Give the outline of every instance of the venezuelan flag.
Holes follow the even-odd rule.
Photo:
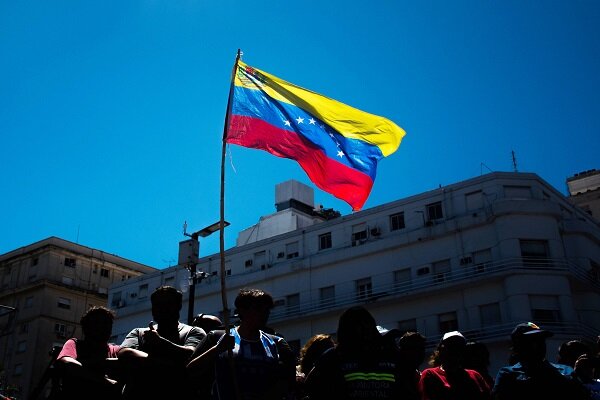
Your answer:
[[[378,160],[395,152],[406,132],[388,119],[365,112],[300,87],[238,61],[234,79],[233,99],[231,104],[226,142],[252,148],[261,149],[279,157],[296,160],[319,188],[349,203],[355,212],[360,210],[367,199],[375,179]]]

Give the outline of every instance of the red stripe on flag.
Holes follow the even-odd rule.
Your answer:
[[[294,132],[281,129],[267,123],[260,119],[245,116],[231,115],[226,142],[246,147],[264,150],[276,156],[296,160],[307,174],[313,183],[323,190],[345,201],[351,205],[354,211],[360,210],[364,204],[371,190],[373,183],[369,176],[328,157],[317,147],[301,136]]]

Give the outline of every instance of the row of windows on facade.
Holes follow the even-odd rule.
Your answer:
[[[521,253],[524,264],[535,262],[540,258],[549,257],[548,244],[546,240],[528,240],[520,239]],[[440,283],[445,281],[447,273],[451,271],[451,258],[434,261],[428,265],[415,268],[414,275],[421,277],[433,273],[434,283]],[[467,254],[459,258],[458,262],[461,267],[475,266],[475,272],[484,272],[486,264],[492,261],[491,247]],[[372,296],[372,284],[371,277],[355,280],[356,296],[358,300],[363,300]],[[405,286],[411,282],[413,275],[413,268],[408,267],[394,271],[394,283],[398,286]],[[141,284],[137,291],[129,294],[131,298],[145,299],[148,294],[148,284]],[[121,292],[114,292],[111,302],[111,307],[123,307],[126,302]],[[321,297],[325,303],[334,297],[334,286],[321,288]],[[287,296],[286,305],[299,305],[300,294]],[[174,286],[175,277],[167,277],[163,284],[169,286]],[[229,276],[232,271],[227,270]]]
[[[352,247],[365,243],[369,236],[377,237],[381,234],[381,230],[377,227],[368,230],[366,222],[353,226],[351,238]],[[244,262],[245,267],[259,266],[263,269],[270,267],[266,260],[266,251],[255,252],[252,259],[249,259]],[[389,216],[389,230],[392,232],[406,228],[404,217],[404,212],[399,212]],[[297,242],[287,243],[285,252],[277,252],[277,259],[290,259],[299,257],[299,243]],[[438,202],[427,205],[427,214],[430,222],[443,218],[443,214],[441,202]],[[318,249],[323,250],[330,249],[333,245],[331,231],[318,236]]]
[[[548,243],[544,240],[521,240],[520,242],[523,261],[524,265],[540,258],[546,258],[548,255]],[[433,273],[434,283],[441,283],[446,279],[446,275],[451,269],[451,259],[445,259],[431,263],[429,266],[422,266],[417,268],[415,272],[417,277]],[[492,262],[492,256],[491,249],[484,249],[460,258],[459,263],[462,267],[475,266],[475,272],[483,272],[487,263]],[[358,301],[373,298],[373,286],[371,277],[366,277],[354,281],[355,291],[355,296]],[[405,268],[393,271],[394,285],[398,287],[404,287],[412,281],[413,277],[413,268]],[[331,306],[335,301],[335,285],[320,288],[320,302],[322,306]],[[285,304],[288,310],[300,309],[300,293],[295,293],[287,296],[275,303],[277,307]]]

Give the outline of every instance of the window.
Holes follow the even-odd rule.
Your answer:
[[[74,282],[72,277],[63,276],[62,279],[62,283],[64,283],[66,285],[73,285],[73,281]]]
[[[290,314],[294,314],[298,312],[300,308],[300,297],[299,293],[298,293],[286,296],[286,313]]]
[[[38,257],[36,257],[32,259],[31,266],[37,266],[39,261]]]
[[[231,269],[227,269],[226,272],[226,276],[231,276],[232,272],[232,271]]]
[[[297,242],[287,243],[286,245],[286,249],[287,259],[295,258],[299,256],[298,246],[298,242],[296,241]]]
[[[456,312],[449,312],[438,315],[439,327],[439,331],[441,334],[452,331],[458,330],[458,323],[457,319]]]
[[[98,272],[98,266],[96,263],[93,267],[93,271],[91,271],[95,274],[99,273]]]
[[[71,300],[66,298],[59,297],[57,304],[58,308],[66,309],[70,309],[71,307]]]
[[[552,322],[560,322],[560,309],[558,297],[556,296],[533,295],[529,297],[532,313],[532,320],[537,323]]]
[[[18,376],[22,375],[23,371],[23,365],[21,364],[16,364],[14,368],[13,374],[14,376]]]
[[[397,328],[401,333],[410,332],[417,332],[417,325],[416,320],[417,319],[413,318],[411,319],[403,320],[398,322]]]
[[[504,194],[506,198],[525,199],[531,198],[531,188],[528,186],[504,186]]]
[[[437,202],[429,204],[426,207],[427,211],[428,221],[432,221],[440,219],[444,218],[443,217],[443,213],[442,206],[441,202]]]
[[[466,210],[468,211],[472,211],[477,210],[483,208],[483,195],[482,191],[478,191],[474,192],[465,194],[465,198]]]
[[[17,344],[16,351],[18,353],[22,353],[26,351],[27,347],[27,343],[24,339],[23,341],[19,341]]]
[[[559,310],[534,309],[532,309],[532,318],[534,321],[545,322],[560,322],[560,314]]]
[[[411,282],[411,271],[410,267],[405,269],[399,270],[394,271],[394,283],[396,287],[407,287]]]
[[[473,253],[474,271],[477,273],[484,272],[486,268],[488,268],[489,264],[491,263],[492,259],[491,249],[486,249],[478,251]]]
[[[548,258],[549,254],[548,247],[548,242],[545,240],[520,240],[521,255],[522,257],[524,266],[533,267],[539,266],[543,266],[544,259]]]
[[[358,299],[361,300],[365,300],[372,296],[372,282],[370,277],[361,279],[355,281],[356,293]]]
[[[390,216],[390,231],[394,231],[398,230],[406,228],[405,227],[405,223],[404,214],[405,213],[402,212],[391,215]]]
[[[253,264],[250,265],[253,265],[258,266],[261,268],[265,268],[266,266],[266,251],[262,251],[254,253],[253,260]]]
[[[25,303],[24,308],[31,308],[33,305],[33,296],[32,296],[25,298]]]
[[[331,306],[335,304],[335,286],[330,286],[326,287],[320,288],[320,303],[322,307],[327,307]]]
[[[441,283],[448,279],[451,266],[450,259],[446,259],[432,263],[432,267],[434,275],[434,283]]]
[[[108,278],[109,276],[109,269],[103,268],[102,267],[100,273],[101,277],[105,277]]]
[[[430,273],[430,268],[428,267],[424,267],[417,269],[416,274],[417,272],[417,276],[421,276],[426,275]]]
[[[66,327],[64,324],[56,323],[55,322],[54,331],[59,337],[65,337],[66,335]]]
[[[352,243],[352,246],[357,246],[364,243],[367,239],[367,230],[366,223],[363,223],[355,225],[352,228],[352,235],[351,239]]]
[[[64,263],[65,266],[68,267],[75,267],[76,265],[76,259],[74,258],[65,258]]]
[[[122,298],[122,292],[120,291],[116,292],[114,292],[112,296],[111,307],[119,307],[121,306]]]
[[[330,232],[323,234],[319,235],[319,250],[322,250],[327,249],[332,247],[332,239],[331,232]]]
[[[144,285],[140,285],[138,291],[138,296],[139,298],[143,298],[147,297],[148,291],[148,284],[142,284]]]
[[[498,325],[501,323],[501,318],[500,307],[499,303],[491,303],[493,304],[482,305],[479,307],[482,327],[486,327]]]

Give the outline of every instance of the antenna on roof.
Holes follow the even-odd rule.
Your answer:
[[[512,159],[513,167],[514,172],[518,172],[517,166],[517,162],[516,157],[514,150],[511,151],[512,155]]]

